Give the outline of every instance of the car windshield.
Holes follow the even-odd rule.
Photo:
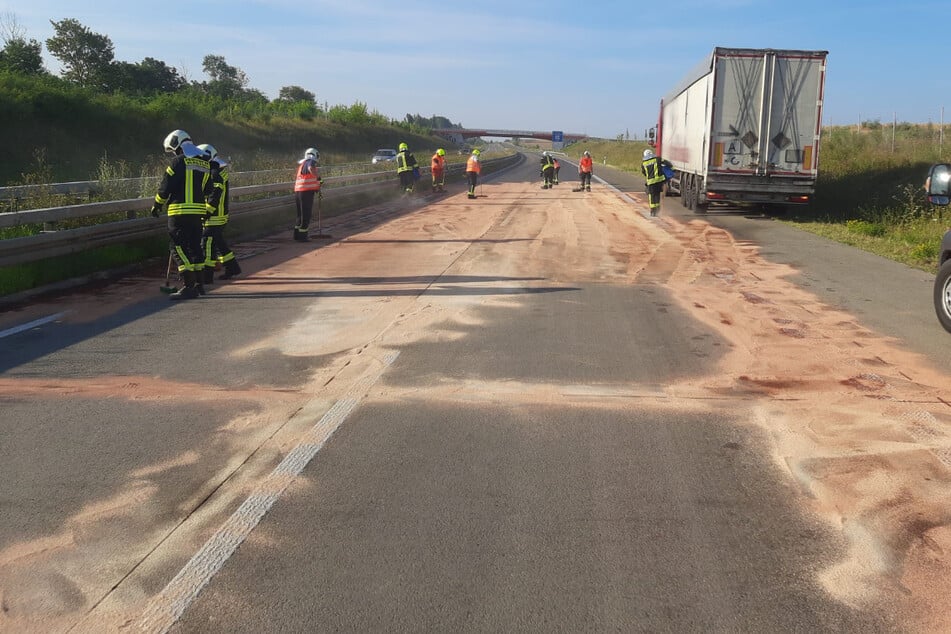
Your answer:
[[[384,156],[393,156],[397,155],[395,150],[385,149],[381,149],[377,151],[377,155]]]

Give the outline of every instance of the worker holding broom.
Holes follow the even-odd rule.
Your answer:
[[[182,130],[174,130],[164,139],[164,149],[175,156],[166,169],[151,210],[152,217],[158,217],[163,207],[167,204],[168,230],[171,242],[170,248],[183,282],[183,287],[170,294],[172,300],[193,299],[205,292],[201,282],[203,277],[204,259],[201,247],[202,243],[203,222],[206,212],[205,192],[209,183],[211,167],[203,152],[194,145],[189,134]]]
[[[467,160],[466,169],[466,176],[468,184],[468,199],[474,199],[477,197],[475,192],[479,176],[481,172],[481,165],[479,160],[480,150],[475,147]]]
[[[296,223],[293,236],[294,240],[305,242],[309,240],[309,226],[312,218],[314,197],[319,194],[322,181],[319,174],[319,151],[315,148],[306,148],[303,159],[298,162],[294,187],[296,208]]]
[[[444,191],[445,177],[445,150],[442,148],[438,148],[431,159],[432,192],[440,192]]]
[[[204,285],[213,284],[216,265],[223,265],[225,272],[219,278],[224,280],[231,279],[242,272],[233,252],[224,237],[224,229],[228,222],[229,205],[228,186],[229,176],[228,163],[224,158],[219,156],[215,147],[207,143],[196,146],[205,153],[211,166],[211,187],[206,201],[208,210],[204,224],[202,247],[204,255]]]
[[[398,176],[400,185],[404,193],[408,194],[413,192],[415,187],[415,176],[418,171],[418,165],[416,157],[410,151],[407,143],[401,142],[398,147],[398,151],[396,159]]]
[[[548,189],[554,187],[554,160],[548,151],[544,151],[540,163],[540,174],[543,179],[542,189]]]
[[[579,167],[580,187],[578,191],[585,191],[590,192],[591,188],[590,184],[593,171],[593,160],[589,151],[585,150],[579,162]]]

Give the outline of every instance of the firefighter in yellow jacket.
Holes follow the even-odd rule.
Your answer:
[[[219,156],[215,147],[208,143],[196,146],[205,153],[210,163],[212,188],[207,199],[209,211],[204,222],[202,249],[204,256],[204,284],[213,284],[216,264],[221,264],[225,272],[219,278],[225,280],[230,279],[240,274],[241,270],[233,252],[224,237],[224,230],[228,222],[229,206],[228,188],[229,184],[229,165],[225,158]]]
[[[663,172],[661,159],[655,155],[651,149],[645,149],[643,153],[642,169],[642,173],[645,177],[646,188],[651,216],[656,216],[659,212],[661,195],[666,178]]]
[[[175,155],[167,168],[155,198],[150,214],[157,218],[167,204],[168,228],[171,243],[170,248],[183,282],[183,287],[170,295],[171,300],[192,299],[204,293],[202,282],[205,257],[202,252],[203,219],[209,210],[206,204],[206,195],[209,191],[211,166],[204,153],[193,143],[189,134],[182,130],[175,130],[164,139],[164,150]]]

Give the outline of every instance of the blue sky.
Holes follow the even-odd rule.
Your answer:
[[[188,79],[205,79],[200,64],[206,54],[220,55],[247,74],[251,85],[274,99],[282,86],[299,85],[316,94],[320,103],[348,105],[358,100],[387,116],[402,119],[405,114],[442,115],[472,128],[555,130],[609,138],[626,132],[639,136],[655,122],[659,99],[716,46],[829,50],[823,123],[839,125],[872,119],[923,122],[940,120],[942,106],[947,106],[946,120],[951,119],[951,73],[944,72],[948,35],[937,28],[951,29],[951,4],[944,2],[714,0],[646,3],[633,0],[479,0],[475,2],[399,2],[380,0],[264,0],[247,2],[210,0],[194,3],[92,1],[0,0],[0,16],[13,16],[27,37],[43,42],[54,34],[50,21],[73,18],[113,41],[116,59],[135,63],[151,56],[179,69]],[[47,68],[58,73],[58,62],[46,54]],[[201,6],[206,13],[199,22],[194,7]]]

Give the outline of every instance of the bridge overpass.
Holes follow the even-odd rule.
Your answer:
[[[585,134],[567,133],[560,131],[540,131],[518,130],[488,129],[463,129],[435,129],[434,133],[443,137],[456,144],[461,145],[467,138],[480,137],[530,138],[555,141],[575,141],[589,137]],[[561,139],[556,138],[560,135]]]

